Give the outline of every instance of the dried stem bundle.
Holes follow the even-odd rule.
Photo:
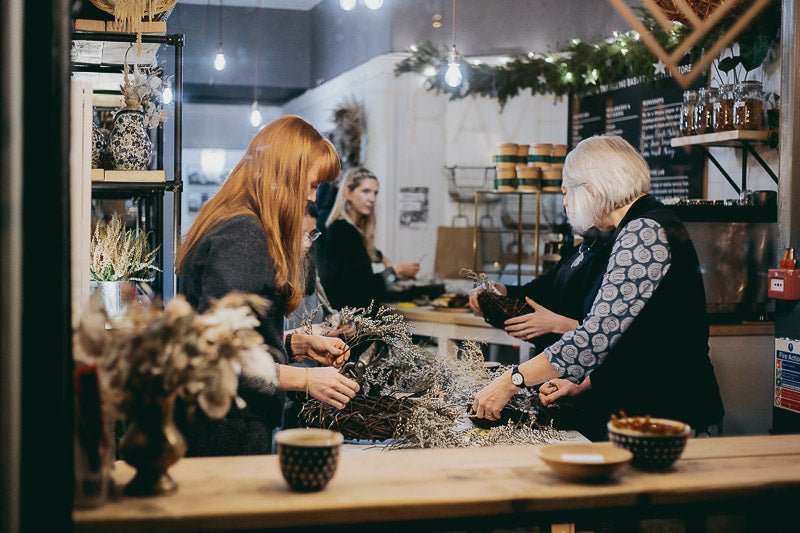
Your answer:
[[[90,278],[97,281],[136,281],[149,282],[153,280],[155,271],[161,271],[153,264],[159,247],[151,250],[148,238],[149,233],[126,230],[122,222],[118,216],[114,216],[108,224],[98,223],[95,227],[90,244]]]

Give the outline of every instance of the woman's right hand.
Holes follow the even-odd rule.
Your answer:
[[[558,399],[571,396],[576,396],[591,388],[591,382],[588,376],[580,385],[568,380],[560,378],[552,379],[542,384],[539,389],[539,399],[544,406],[550,406],[557,402]]]
[[[405,262],[403,263],[395,263],[392,267],[399,278],[410,278],[415,279],[420,269],[420,263],[416,262]]]
[[[308,384],[307,382],[308,393],[315,398],[332,406],[337,409],[342,409],[353,398],[360,388],[358,383],[348,378],[332,367],[308,368]]]
[[[478,304],[478,297],[483,291],[483,289],[476,287],[469,292],[469,306],[475,315],[480,316],[484,316]],[[490,281],[490,283],[497,294],[504,295],[508,294],[506,286],[498,282]]]

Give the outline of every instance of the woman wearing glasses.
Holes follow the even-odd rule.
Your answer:
[[[384,293],[387,280],[392,281],[396,278],[415,278],[419,270],[419,262],[393,263],[375,248],[375,205],[378,193],[378,181],[374,174],[365,168],[357,168],[348,173],[341,186],[327,223],[327,228],[320,254],[320,278],[334,308],[349,307],[366,307],[374,300],[379,303]]]

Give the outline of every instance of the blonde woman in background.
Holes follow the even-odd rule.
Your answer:
[[[374,243],[376,222],[375,209],[379,188],[378,180],[373,173],[364,168],[356,168],[347,174],[342,183],[327,223],[319,257],[320,277],[324,288],[334,308],[348,307],[367,307],[372,300],[380,302],[385,292],[386,283],[398,278],[415,278],[420,268],[418,262],[393,263],[376,248]]]

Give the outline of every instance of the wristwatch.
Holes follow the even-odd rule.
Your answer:
[[[520,371],[518,365],[514,365],[512,371],[511,378],[512,384],[523,389],[527,389],[529,387],[525,384],[524,377]]]

